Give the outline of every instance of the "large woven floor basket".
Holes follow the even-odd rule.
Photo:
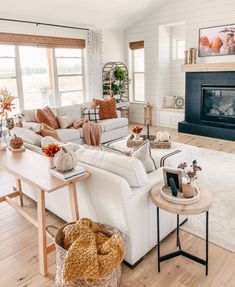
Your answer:
[[[64,227],[74,223],[68,223],[62,227],[58,230],[55,237],[56,253],[56,273],[55,282],[57,287],[113,287],[118,287],[120,283],[121,277],[121,265],[114,269],[113,272],[100,279],[93,283],[88,284],[84,281],[86,280],[77,280],[69,282],[64,283],[62,277],[62,275],[63,265],[68,251],[62,247],[63,245],[63,231]],[[103,233],[109,236],[113,235],[114,233],[118,233],[123,236],[123,234],[116,228],[109,225],[102,224],[98,224],[102,229]]]

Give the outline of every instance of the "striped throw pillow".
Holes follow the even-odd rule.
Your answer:
[[[92,122],[98,123],[99,121],[100,123],[99,109],[100,111],[99,107],[93,107],[95,108],[87,109],[87,108],[83,110],[83,116],[88,120]]]

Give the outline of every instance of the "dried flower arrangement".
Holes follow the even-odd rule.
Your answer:
[[[44,148],[42,150],[44,154],[48,157],[54,157],[57,152],[61,150],[61,147],[56,144],[52,144],[54,143],[50,144]]]
[[[0,137],[4,136],[3,135],[3,121],[4,117],[7,118],[8,114],[8,112],[11,112],[14,108],[13,99],[14,101],[15,97],[13,97],[9,91],[5,88],[0,90]]]
[[[197,160],[194,160],[190,166],[191,167],[188,167],[186,162],[180,163],[181,164],[177,167],[180,169],[182,169],[182,176],[186,178],[187,182],[187,183],[191,183],[193,181],[197,179],[197,171],[201,171],[203,169],[197,164]]]
[[[142,127],[138,126],[133,126],[132,128],[132,132],[136,134],[137,134],[141,133],[142,129]]]

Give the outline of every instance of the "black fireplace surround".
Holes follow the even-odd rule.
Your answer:
[[[188,72],[186,75],[186,87],[185,110],[185,121],[179,123],[178,128],[179,132],[187,133],[205,136],[230,140],[235,140],[235,72]]]

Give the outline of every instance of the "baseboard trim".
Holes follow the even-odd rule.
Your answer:
[[[123,261],[123,264],[130,268],[130,269],[134,269],[142,260],[143,262],[143,258],[145,257],[140,258],[136,263],[133,264],[133,265],[125,261]]]

